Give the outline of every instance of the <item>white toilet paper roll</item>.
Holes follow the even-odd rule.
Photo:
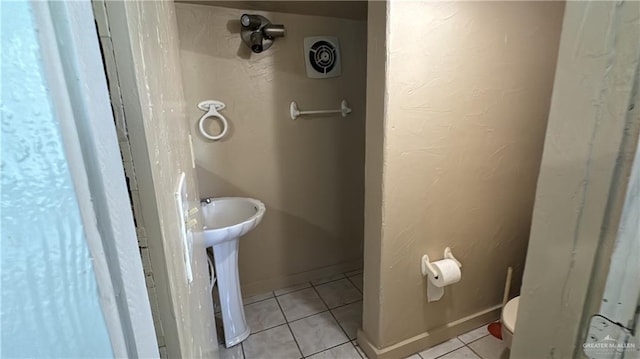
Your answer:
[[[427,290],[428,302],[437,301],[444,295],[444,286],[456,283],[461,280],[461,271],[456,261],[449,259],[444,259],[431,263],[434,268],[436,273],[436,278],[429,274],[428,279],[428,286]]]

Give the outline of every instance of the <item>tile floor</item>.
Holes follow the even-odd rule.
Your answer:
[[[313,281],[255,296],[244,298],[246,319],[251,329],[251,335],[241,344],[228,349],[220,344],[220,359],[297,359],[301,358],[324,359],[360,359],[366,357],[355,340],[357,329],[361,325],[362,305],[362,271],[358,270]],[[494,338],[487,333],[486,325],[458,337],[409,357],[409,359],[455,359],[460,358],[483,359],[508,359],[508,351],[500,340]],[[220,318],[217,318],[219,343],[223,342],[223,337]]]
[[[457,337],[413,355],[409,359],[416,359],[420,358],[425,359],[467,359],[509,359],[509,349],[505,346],[504,342],[490,335],[487,329],[487,325],[482,326]]]

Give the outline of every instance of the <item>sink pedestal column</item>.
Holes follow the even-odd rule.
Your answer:
[[[213,246],[216,273],[225,338],[225,344],[227,348],[235,345],[246,339],[250,333],[250,329],[246,322],[240,287],[238,269],[238,255],[239,237],[231,240],[220,243]]]

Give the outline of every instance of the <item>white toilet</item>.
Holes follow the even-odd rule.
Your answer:
[[[502,327],[501,325],[502,338],[509,349],[511,348],[516,322],[519,303],[519,296],[508,301],[502,310],[501,319]]]

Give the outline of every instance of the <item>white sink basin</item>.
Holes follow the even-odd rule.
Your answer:
[[[208,198],[201,202],[204,220],[204,239],[206,247],[213,247],[215,267],[225,338],[225,344],[227,348],[236,345],[246,339],[251,331],[246,321],[240,288],[238,268],[238,258],[239,238],[249,232],[259,224],[265,214],[265,206],[261,201],[249,198],[233,197]]]
[[[202,206],[204,221],[204,238],[206,247],[211,247],[223,242],[235,239],[244,235],[253,229],[259,224],[263,217],[265,212],[265,205],[260,201],[255,199],[238,197],[223,197],[219,198],[212,198],[209,203],[203,202]]]

